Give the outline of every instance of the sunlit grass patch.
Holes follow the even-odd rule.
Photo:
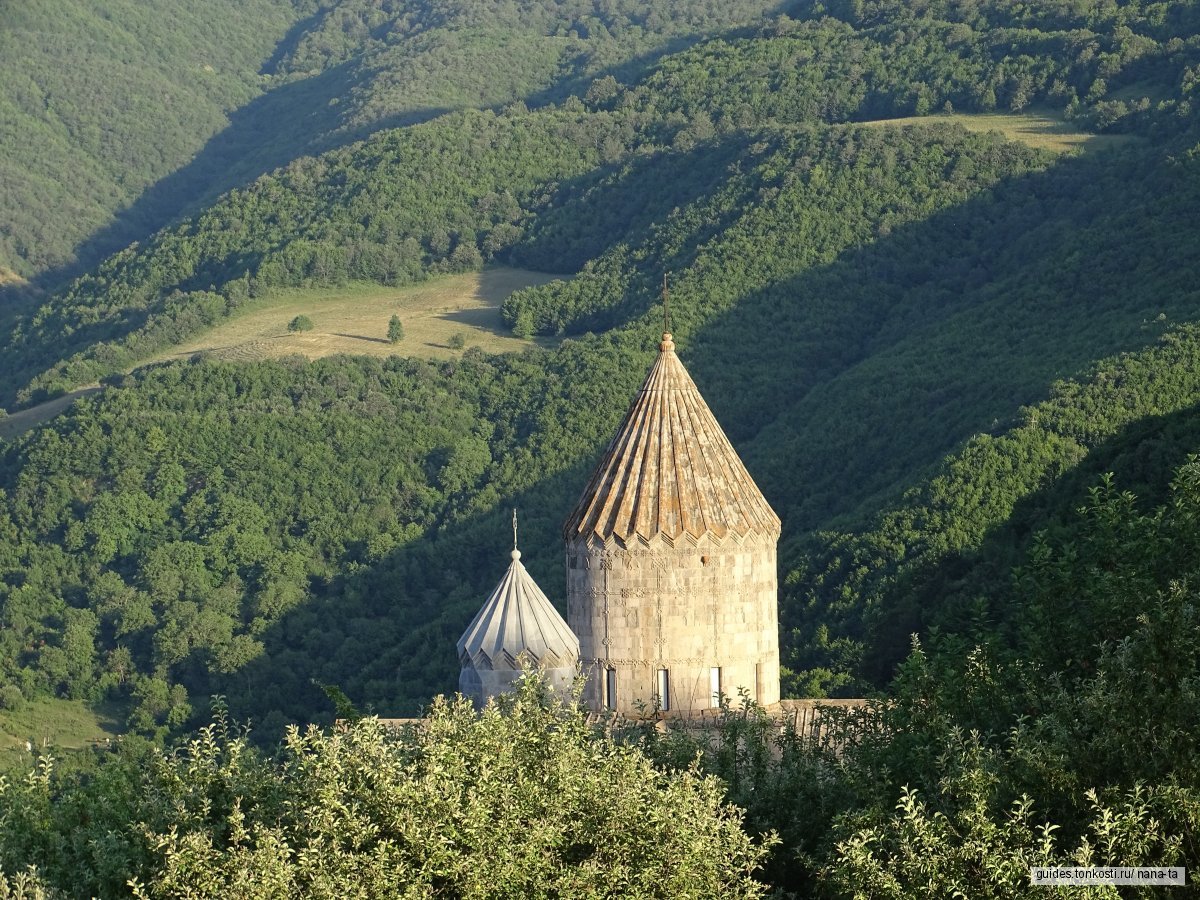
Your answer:
[[[0,769],[10,770],[28,764],[34,752],[55,755],[94,746],[108,746],[117,739],[120,731],[119,718],[115,710],[106,705],[91,706],[80,700],[44,699],[25,701],[18,708],[0,710]]]
[[[1077,150],[1093,149],[1125,143],[1132,139],[1125,135],[1095,134],[1079,130],[1077,126],[1054,113],[1045,110],[1016,113],[996,113],[984,114],[942,113],[924,116],[877,120],[861,124],[873,126],[902,126],[953,123],[973,132],[999,132],[1007,139],[1034,148],[1059,153]]]
[[[202,351],[229,360],[253,360],[298,354],[316,358],[340,353],[381,356],[397,354],[431,358],[450,358],[475,345],[489,352],[518,351],[535,343],[513,336],[500,317],[500,305],[512,291],[553,280],[557,276],[520,269],[495,267],[479,272],[441,277],[414,285],[395,288],[361,282],[334,288],[282,290],[247,305],[245,311],[212,329],[156,357],[153,361],[183,358]],[[392,314],[400,317],[405,337],[394,345],[388,341],[388,325]],[[301,314],[313,323],[312,330],[288,332],[288,323]]]

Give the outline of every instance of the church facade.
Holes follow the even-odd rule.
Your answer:
[[[568,632],[578,640],[578,666],[587,679],[584,696],[589,707],[635,718],[655,710],[684,716],[717,706],[722,695],[736,700],[742,692],[765,707],[779,701],[779,657],[776,547],[781,523],[750,476],[676,354],[669,332],[638,394],[564,527]],[[528,649],[514,644],[498,656],[515,658]],[[466,682],[469,662],[459,641]],[[478,633],[487,606],[471,625]],[[551,656],[561,670],[562,653],[557,648]]]

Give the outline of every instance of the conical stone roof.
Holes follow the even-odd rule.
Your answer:
[[[687,535],[696,540],[707,534],[721,540],[732,534],[741,539],[752,533],[780,535],[780,520],[762,495],[676,354],[670,333],[663,335],[660,352],[630,410],[616,434],[564,528],[566,540],[615,538],[627,545],[637,539],[647,541],[659,535],[673,542]]]
[[[518,656],[525,652],[533,665],[544,668],[574,667],[578,659],[579,641],[519,560],[520,550],[513,549],[511,566],[456,644],[461,664],[487,669],[518,669]]]

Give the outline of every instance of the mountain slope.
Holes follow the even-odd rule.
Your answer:
[[[712,31],[760,21],[765,9],[750,0],[725,9],[693,4],[611,7],[601,14],[587,4],[482,5],[471,0],[416,6],[356,2],[322,7],[283,43],[269,66],[279,84],[236,114],[235,121],[192,162],[138,201],[154,217],[253,178],[302,154],[339,146],[383,125],[417,121],[448,107],[564,97],[571,89],[584,93],[593,115],[581,117],[571,142],[592,139],[596,153],[575,171],[598,174],[630,153],[668,146],[681,150],[712,137],[771,124],[832,122],[952,109],[1021,108],[1036,101],[1066,107],[1086,123],[1166,139],[1192,122],[1190,97],[1200,59],[1194,12],[1185,4],[1172,5],[1166,15],[1083,7],[1030,20],[1015,7],[997,2],[975,10],[930,6],[917,15],[903,6],[838,10],[841,20],[802,3],[752,33],[744,27],[673,54],[666,49]],[[314,234],[311,214],[296,224],[277,222],[271,244],[238,232],[242,221],[271,214],[260,202],[270,183],[235,193],[202,219],[172,230],[188,239],[182,248],[171,230],[104,263],[99,280],[85,277],[51,300],[7,341],[15,361],[12,389],[57,358],[83,355],[33,384],[54,391],[127,366],[179,332],[140,342],[142,350],[96,346],[141,325],[146,310],[162,314],[174,292],[225,285],[244,274],[253,282],[268,250],[299,242],[293,259],[267,268],[263,283],[337,280],[343,277],[410,278],[432,264],[407,242],[429,237],[401,221],[365,234],[343,225]],[[602,237],[623,229],[594,230],[587,245],[566,246],[550,228],[565,196],[551,196],[521,216],[544,237],[514,255],[535,268],[577,266],[603,251]],[[361,178],[387,160],[353,145],[312,164],[297,162],[307,182],[324,182],[349,166]],[[301,201],[332,222],[345,217],[333,183],[314,187],[276,173],[285,191],[324,193]],[[538,179],[539,158],[522,161],[524,185],[560,190],[553,168]],[[428,122],[429,135],[470,132],[474,119]],[[336,244],[334,264],[310,269],[311,243]],[[360,215],[387,213],[387,199],[375,194],[358,201]],[[503,116],[543,128],[537,113],[514,105]],[[487,258],[516,239],[510,231],[477,248]],[[488,54],[488,65],[477,64],[469,48],[476,39]],[[261,195],[256,211],[239,209],[247,191]],[[200,320],[212,316],[211,301],[199,297]],[[249,244],[232,260],[229,247],[242,240]],[[386,138],[402,151],[409,138]],[[387,173],[386,180],[400,182],[405,173]],[[414,136],[411,151],[425,152]]]
[[[154,183],[185,163],[228,122],[227,115],[261,91],[260,69],[298,15],[290,0],[217,0],[201,9],[190,3],[164,0],[153,5],[117,0],[92,3],[35,1],[5,4],[0,11],[0,79],[6,85],[0,103],[0,265],[27,277],[71,262],[74,248]]]
[[[489,531],[502,515],[501,497],[519,497],[531,567],[551,585],[554,535],[588,462],[619,419],[653,352],[653,315],[634,312],[629,324],[609,334],[506,360],[469,352],[458,364],[333,360],[236,366],[212,362],[150,368],[120,389],[81,402],[66,420],[12,444],[3,465],[11,544],[7,609],[24,611],[10,631],[8,678],[28,677],[30,689],[88,693],[105,683],[106,660],[124,646],[139,725],[175,721],[169,684],[183,685],[200,696],[219,690],[248,712],[261,698],[289,697],[287,715],[303,716],[319,702],[307,679],[342,682],[355,696],[390,709],[410,709],[452,675],[454,634],[489,586]],[[698,226],[709,231],[713,209],[726,209],[724,226],[707,252],[723,262],[677,280],[677,326],[686,359],[692,338],[721,308],[697,302],[707,294],[715,302],[735,266],[753,266],[773,234],[776,264],[757,275],[760,282],[834,255],[868,235],[883,198],[904,196],[913,219],[1047,160],[1026,148],[958,130],[889,141],[876,129],[853,131],[861,140],[835,191],[779,186],[784,161],[805,156],[833,171],[847,155],[847,134],[782,131],[746,146],[739,140],[678,155],[674,165],[690,172],[734,155],[745,173],[714,198],[703,197],[663,224],[636,253],[662,260]],[[73,654],[53,637],[73,621],[96,649],[71,668],[60,667]],[[976,175],[954,187],[947,177],[947,163],[973,158]],[[782,227],[785,215],[831,226],[796,232]],[[760,197],[743,208],[729,197]],[[49,637],[48,649],[20,650]]]
[[[584,90],[593,77],[608,71],[637,71],[637,61],[708,34],[757,23],[771,5],[760,0],[725,3],[661,3],[648,12],[643,4],[522,2],[507,5],[464,0],[412,3],[393,0],[258,0],[196,8],[173,0],[157,0],[151,5],[106,0],[101,5],[25,3],[0,10],[0,74],[10,89],[0,103],[0,186],[0,265],[27,277],[42,275],[55,284],[60,270],[75,273],[218,196],[298,157],[338,147],[383,128],[420,121],[450,110],[556,98]]]
[[[522,506],[530,570],[553,595],[559,522],[645,371],[662,317],[657,297],[663,272],[671,272],[673,325],[683,358],[771,501],[785,516],[785,636],[796,689],[857,690],[886,681],[912,612],[899,585],[908,550],[948,535],[965,549],[1008,514],[983,479],[957,486],[965,503],[906,532],[873,523],[976,434],[997,432],[1099,358],[1152,345],[1168,326],[1195,320],[1195,127],[1185,72],[1200,44],[1182,10],[1159,21],[1097,12],[1087,36],[1066,12],[1053,41],[1023,21],[969,23],[877,7],[869,19],[779,18],[760,33],[727,36],[662,58],[646,77],[626,85],[604,79],[557,106],[453,113],[296,162],[112,259],[43,305],[8,348],[8,391],[30,398],[103,376],[115,384],[42,430],[0,447],[3,678],[25,692],[122,697],[143,730],[186,723],[194,697],[225,692],[238,712],[283,721],[315,716],[324,700],[310,680],[341,683],[356,700],[398,714],[453,684],[453,641],[496,576],[491,553],[509,504]],[[270,285],[326,284],[352,277],[396,282],[480,266],[485,257],[578,274],[510,296],[505,313],[518,332],[568,334],[560,349],[501,358],[473,351],[450,363],[332,359],[235,365],[202,360],[120,372],[227,315]],[[1055,100],[1136,136],[1110,152],[1060,156],[947,124],[890,129],[839,120],[912,113],[914,84],[937,85],[929,105]],[[1032,480],[1053,478],[1091,448],[1050,437],[1035,447],[998,442],[997,472],[1031,459]],[[1108,97],[1069,98],[1102,70],[1126,93],[1140,86],[1162,98],[1153,106]],[[1195,402],[1183,368],[1152,404],[1130,406],[1130,419]],[[1005,88],[993,99],[967,91],[981,76]],[[354,64],[331,50],[327,73]],[[957,44],[940,39],[961,24]]]

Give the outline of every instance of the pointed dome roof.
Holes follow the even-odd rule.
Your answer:
[[[722,539],[731,533],[741,538],[752,532],[779,535],[781,522],[762,495],[674,351],[670,333],[664,333],[659,354],[627,416],[614,437],[564,528],[566,540],[594,536],[603,541],[613,536],[623,543],[661,535],[673,541],[686,534],[697,539],[706,534]]]
[[[578,639],[520,562],[520,550],[513,549],[512,562],[504,576],[457,643],[459,658],[464,665],[471,664],[487,668],[518,668],[517,660],[522,652],[528,653],[535,665],[550,668],[575,666],[579,652]]]

